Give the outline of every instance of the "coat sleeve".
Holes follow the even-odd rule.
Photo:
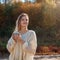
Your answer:
[[[10,54],[14,49],[14,47],[16,43],[12,38],[12,36],[8,41],[7,45],[7,49],[9,52]]]
[[[34,54],[35,54],[37,46],[37,40],[36,33],[33,31],[30,35],[29,39],[27,39],[29,40],[25,42],[23,46],[24,46],[24,50],[27,52]]]

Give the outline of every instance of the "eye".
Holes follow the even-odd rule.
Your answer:
[[[28,19],[25,20],[28,21]]]
[[[21,20],[24,21],[24,19]]]

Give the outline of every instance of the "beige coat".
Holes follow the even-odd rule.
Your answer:
[[[21,35],[23,41],[24,39],[25,42],[22,46],[20,43],[16,43],[12,38],[12,37],[8,40],[7,47],[8,50],[10,54],[9,59],[10,60],[33,60],[35,52],[36,52],[37,44],[37,40],[35,32],[33,30],[29,30],[29,31]]]

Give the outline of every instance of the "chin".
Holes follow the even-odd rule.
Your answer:
[[[21,26],[24,27],[26,27],[26,25]]]
[[[27,26],[27,24],[22,25],[25,26]]]

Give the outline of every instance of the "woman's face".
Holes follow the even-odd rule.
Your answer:
[[[23,16],[19,22],[19,26],[24,27],[28,27],[29,21],[29,20],[28,16]]]

